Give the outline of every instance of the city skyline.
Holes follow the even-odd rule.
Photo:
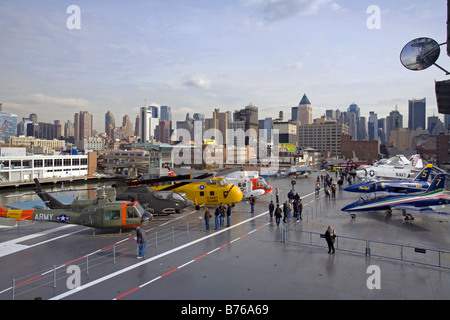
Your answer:
[[[3,41],[0,51],[0,98],[4,111],[17,114],[19,119],[33,112],[39,114],[39,121],[71,120],[74,113],[86,110],[94,116],[94,129],[103,132],[105,111],[110,110],[118,119],[127,114],[133,119],[142,106],[154,104],[171,106],[174,121],[183,120],[186,114],[200,112],[209,117],[215,108],[233,112],[251,103],[259,108],[259,119],[277,116],[280,109],[287,115],[305,93],[311,101],[314,119],[321,116],[329,109],[345,111],[353,102],[361,108],[361,115],[368,117],[370,111],[375,111],[380,119],[396,108],[404,115],[408,115],[408,100],[427,98],[426,116],[438,115],[434,93],[434,81],[445,79],[445,73],[434,67],[418,73],[407,70],[399,62],[399,54],[404,45],[412,39],[424,36],[431,37],[441,44],[446,38],[446,3],[403,1],[378,1],[380,29],[369,29],[368,24],[373,13],[368,12],[371,3],[318,0],[246,0],[231,3],[209,1],[183,2],[135,1],[131,4],[119,3],[78,1],[74,4],[80,8],[80,29],[70,30],[67,26],[71,13],[66,11],[72,3],[16,1],[0,3],[0,31]],[[448,57],[441,48],[440,66],[448,66]]]

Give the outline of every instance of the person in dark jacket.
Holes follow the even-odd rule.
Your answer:
[[[334,254],[335,252],[334,244],[336,236],[336,231],[335,233],[334,229],[330,226],[329,225],[325,233],[325,238],[328,245],[328,249],[329,249],[328,253],[330,253]]]
[[[136,230],[136,240],[139,247],[137,259],[143,259],[145,256],[146,250],[146,246],[147,238],[146,231],[139,227],[137,227]]]
[[[230,204],[228,204],[227,207],[226,211],[227,221],[227,227],[230,227],[231,223],[231,220],[232,208]]]
[[[278,203],[277,206],[275,210],[275,217],[277,226],[279,226],[280,221],[282,216],[282,210],[279,205]]]
[[[269,205],[269,208],[270,222],[274,221],[273,220],[273,216],[275,208],[273,201],[271,201]]]
[[[204,216],[206,231],[209,231],[210,227],[210,220],[212,216],[210,213],[208,208],[206,207],[205,206],[206,210]]]
[[[251,213],[254,213],[254,206],[256,201],[254,196],[252,194],[249,199],[249,201],[251,208]]]
[[[215,229],[213,230],[219,230],[220,228],[220,213],[221,215],[220,207],[216,207],[215,212]]]

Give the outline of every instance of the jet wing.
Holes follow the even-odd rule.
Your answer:
[[[446,212],[437,211],[435,210],[431,207],[417,207],[410,205],[400,204],[398,205],[392,205],[392,209],[405,210],[409,211],[413,211],[423,213],[429,213],[446,215],[450,215],[450,213]]]

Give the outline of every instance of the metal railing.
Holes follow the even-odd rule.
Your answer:
[[[37,297],[46,299],[57,295],[67,290],[67,286],[70,281],[71,274],[68,268],[72,265],[79,267],[81,281],[84,283],[93,278],[102,276],[103,267],[117,266],[119,268],[125,265],[136,263],[137,249],[137,245],[134,239],[134,231],[132,235],[117,242],[68,262],[57,265],[50,266],[46,269],[38,271],[34,273],[11,279],[11,286],[7,288],[0,288],[0,300],[17,299],[32,299]],[[158,229],[147,231],[147,253],[152,248],[156,249],[162,245],[166,246],[171,243],[175,244],[176,240],[181,237],[189,237],[195,231],[204,231],[204,224],[200,223],[191,223],[187,222],[165,229]]]
[[[336,251],[350,252],[372,257],[386,258],[406,262],[442,268],[446,269],[450,269],[450,251],[419,247],[373,240],[342,236],[337,236],[334,244]],[[286,243],[293,243],[323,248],[328,248],[323,233],[292,229],[288,226],[282,228],[281,238],[281,242]]]

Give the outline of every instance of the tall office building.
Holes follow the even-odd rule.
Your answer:
[[[345,115],[343,121],[337,123],[342,123],[346,124],[349,128],[349,135],[352,137],[353,141],[357,141],[358,134],[357,127],[356,118],[356,114],[353,112],[345,112]]]
[[[156,127],[159,123],[159,119],[154,117],[153,116],[153,109],[150,105],[150,107],[141,107],[140,110],[140,132],[141,142],[152,142],[155,136],[155,131]]]
[[[128,115],[124,115],[123,119],[122,120],[122,124],[123,134],[125,138],[128,138],[133,135],[134,132],[130,117]]]
[[[377,115],[375,112],[371,111],[369,112],[368,127],[368,140],[370,141],[379,139],[378,138],[378,120]]]
[[[361,135],[360,128],[360,109],[357,104],[353,103],[348,107],[347,112],[347,113],[351,113],[355,114],[355,120],[356,126],[355,130],[356,132],[356,136],[353,136],[354,139],[358,141],[364,140]]]
[[[171,107],[167,106],[161,106],[160,109],[160,121],[168,121],[172,122],[172,118]]]
[[[426,127],[425,125],[426,121],[426,98],[419,100],[414,99],[408,101],[408,118],[408,128],[411,130],[416,130],[419,126],[423,129],[427,128]]]
[[[71,143],[75,143],[75,138],[74,122],[73,124],[71,120],[68,120],[64,125],[64,134],[65,140],[71,142]]]
[[[380,118],[382,119],[378,119],[378,136],[380,140],[381,144],[386,144],[386,118]]]
[[[259,130],[263,130],[264,137],[261,137],[261,136],[258,138],[262,139],[264,138],[264,141],[268,142],[272,142],[271,136],[273,127],[273,121],[271,117],[266,117],[265,119],[261,120],[259,120]]]
[[[389,142],[390,137],[393,130],[397,130],[398,129],[403,128],[403,117],[397,109],[396,105],[396,109],[390,112],[389,116],[386,117],[386,132],[385,136],[386,142]]]
[[[298,106],[294,106],[296,107],[291,107],[291,119],[289,120],[293,121],[297,121],[298,119]]]
[[[329,122],[324,118],[316,119],[315,123],[307,125],[298,125],[298,147],[303,148],[310,147],[319,150],[328,156],[341,156],[341,138],[342,134],[349,135],[349,130],[347,125],[334,122]]]
[[[159,107],[157,106],[149,106],[150,109],[151,107],[152,113],[152,117],[155,118],[159,118]]]
[[[233,115],[233,121],[244,121],[245,125],[245,132],[250,129],[253,129],[256,134],[254,138],[256,143],[258,136],[259,127],[258,116],[258,108],[251,104],[245,107],[245,108],[240,110],[236,110]],[[246,136],[245,140],[245,144],[249,146],[250,139],[249,141],[249,136]],[[248,132],[251,133],[251,131]]]
[[[108,111],[105,115],[105,133],[110,137],[111,137],[110,133],[112,129],[113,131],[115,127],[115,118],[112,112],[108,110]]]
[[[358,133],[358,141],[363,141],[368,140],[367,128],[366,117],[361,117],[359,118]]]
[[[17,136],[17,115],[1,111],[0,112],[0,127],[6,122],[3,132],[0,138],[0,139],[5,141],[6,137],[13,136]]]
[[[141,124],[140,119],[140,115],[137,115],[136,119],[135,120],[135,125],[134,136],[139,137],[140,135],[140,128]]]
[[[85,139],[92,136],[93,122],[93,115],[91,114],[87,111],[80,111],[79,113],[75,113],[74,118],[74,123],[75,139],[76,141]]]
[[[298,106],[298,113],[297,120],[300,121],[301,125],[311,124],[313,123],[312,118],[312,107],[310,102],[306,95],[307,94],[304,94]]]

